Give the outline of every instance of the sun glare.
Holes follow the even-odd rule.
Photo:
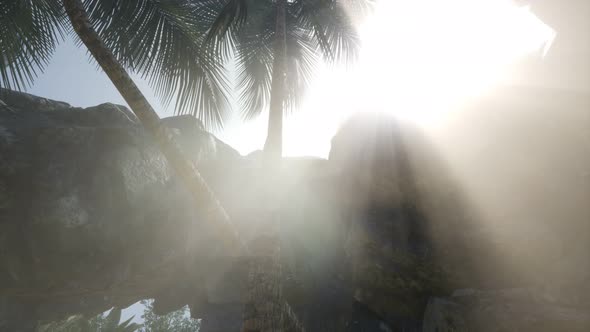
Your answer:
[[[373,108],[390,112],[419,121],[430,121],[447,107],[467,96],[473,95],[506,78],[508,65],[523,56],[542,49],[552,38],[553,31],[525,8],[520,8],[508,0],[504,0],[396,1],[389,0],[380,2],[375,16],[366,23],[362,30],[363,48],[359,72],[361,80],[368,83],[362,92],[365,100],[371,100]]]
[[[416,0],[382,0],[376,6],[375,13],[361,25],[362,48],[359,62],[351,68],[338,68],[324,67],[313,82],[301,113],[288,118],[285,134],[286,153],[290,155],[309,154],[325,155],[329,148],[329,137],[335,132],[339,122],[355,112],[370,111],[387,112],[425,126],[438,125],[453,107],[497,84],[510,80],[511,66],[520,59],[531,54],[544,55],[555,35],[554,31],[540,20],[525,7],[519,7],[511,0]],[[328,143],[318,147],[319,140]]]

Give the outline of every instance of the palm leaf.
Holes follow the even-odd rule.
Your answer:
[[[342,3],[334,0],[297,0],[288,3],[287,12],[287,45],[286,64],[287,68],[285,104],[286,111],[293,111],[299,107],[318,60],[318,53],[331,62],[341,61],[350,62],[356,58],[359,46],[358,35]],[[273,2],[267,0],[247,1],[248,15],[234,35],[236,42],[236,60],[238,67],[238,80],[237,85],[240,92],[239,100],[244,118],[250,119],[256,116],[268,106],[270,99],[274,53],[273,48],[275,23],[274,19]]]
[[[355,19],[364,18],[369,14],[373,12],[377,1],[375,0],[338,0],[351,18]]]
[[[210,41],[215,38],[224,38],[231,27],[238,29],[246,22],[248,10],[248,0],[230,0],[223,4],[218,13],[208,32],[207,40]],[[214,2],[220,3],[218,0]]]
[[[224,61],[217,49],[209,48],[204,42],[207,30],[212,23],[211,18],[204,9],[215,3],[211,1],[198,2],[186,0],[87,0],[86,5],[94,26],[105,43],[112,51],[115,56],[124,66],[148,79],[156,94],[166,106],[176,98],[175,108],[177,114],[190,113],[200,118],[207,127],[220,128],[227,117],[229,109],[228,95],[230,88]]]
[[[298,20],[298,26],[308,30],[316,40],[324,57],[327,61],[332,63],[337,62],[350,63],[357,59],[360,46],[360,40],[356,29],[343,1],[331,0],[296,0],[296,5]],[[365,1],[357,0],[357,5]],[[349,5],[354,1],[348,0]]]
[[[304,30],[295,26],[293,26],[287,29],[287,54],[286,63],[287,69],[285,83],[285,112],[292,112],[296,110],[300,107],[304,96],[304,92],[309,85],[318,61],[318,57],[316,54],[317,46],[317,42]]]
[[[258,0],[258,2],[250,2],[249,13],[247,20],[235,34],[236,45],[235,56],[237,68],[237,86],[242,115],[246,119],[252,119],[261,113],[269,103],[271,90],[274,34],[274,12],[272,8],[272,1],[266,0]]]
[[[35,77],[44,70],[54,52],[56,46],[63,38],[63,32],[64,14],[58,1],[52,0],[0,0],[0,87],[19,90],[31,85]]]
[[[106,317],[105,320],[104,330],[107,331],[116,331],[117,327],[118,327],[121,316],[121,310],[122,309],[114,307],[109,313]]]
[[[123,322],[119,323],[118,328],[118,332],[132,332],[138,330],[140,327],[141,329],[141,324],[134,323],[130,322],[134,319],[134,315],[127,320]]]

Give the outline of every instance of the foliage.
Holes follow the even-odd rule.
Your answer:
[[[125,68],[146,77],[164,104],[169,104],[176,96],[176,109],[178,113],[192,113],[200,118],[209,127],[220,127],[226,118],[229,107],[228,95],[229,85],[222,56],[216,51],[220,48],[209,48],[203,44],[206,31],[212,23],[211,16],[206,14],[215,6],[216,1],[176,0],[83,0],[93,25],[106,45]],[[32,84],[36,76],[44,70],[59,43],[63,41],[65,33],[71,34],[72,30],[60,0],[0,0],[0,87],[21,90]]]
[[[369,8],[373,0],[288,0],[286,4],[286,62],[284,106],[287,111],[296,109],[299,104],[320,56],[330,63],[340,62],[349,63],[358,57],[359,39],[352,16]],[[218,13],[209,33],[209,39],[215,39],[218,43],[224,40],[230,40],[229,44],[234,45],[237,68],[237,84],[242,113],[245,119],[250,119],[258,115],[269,105],[271,93],[273,62],[275,56],[276,8],[276,0],[225,0],[223,7]]]
[[[0,87],[6,87],[12,89],[19,89],[31,84],[38,72],[43,70],[49,61],[58,42],[63,39],[64,19],[58,1],[52,0],[27,1],[23,0],[0,0]]]
[[[100,314],[93,318],[88,319],[81,315],[72,316],[63,321],[50,323],[40,327],[37,332],[131,332],[136,331],[142,326],[133,322],[132,324],[133,316],[124,322],[120,322],[121,314],[121,308],[114,308],[107,314]]]
[[[190,332],[195,332],[200,330],[200,320],[192,319],[186,306],[179,310],[170,313],[166,315],[159,316],[154,313],[153,308],[153,301],[146,300],[141,302],[145,307],[144,313],[142,317],[144,320],[143,328],[139,331],[146,332],[163,332],[167,331]]]
[[[132,323],[134,316],[121,323],[121,309],[117,308],[112,309],[108,314],[100,314],[93,318],[89,319],[81,315],[72,316],[62,321],[49,323],[38,328],[37,332],[132,332],[136,331],[141,332],[165,332],[169,331],[184,332],[198,332],[200,328],[200,320],[193,319],[191,318],[187,307],[178,310],[165,315],[156,315],[153,310],[153,301],[150,300],[140,301],[145,307],[142,316],[143,324]]]

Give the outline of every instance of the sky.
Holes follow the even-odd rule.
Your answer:
[[[33,85],[27,92],[36,95],[65,102],[77,107],[88,107],[108,102],[117,104],[126,105],[126,103],[107,77],[98,67],[83,47],[78,47],[72,37],[68,37],[64,42],[59,45],[49,65],[43,73],[38,76]],[[264,117],[246,124],[241,123],[239,118],[235,117],[226,124],[224,131],[214,133],[244,154],[260,148],[264,142],[264,131],[257,131],[256,127],[264,125]],[[174,105],[165,107],[154,94],[147,81],[134,74],[133,79],[157,112],[161,117],[174,116]],[[248,136],[248,140],[244,141],[243,136]]]
[[[330,140],[342,122],[353,113],[367,111],[381,111],[412,120],[426,128],[441,124],[448,111],[469,96],[477,95],[489,87],[503,80],[512,61],[549,45],[555,33],[525,9],[515,7],[505,0],[450,0],[443,2],[439,0],[407,1],[389,0],[379,3],[376,14],[361,27],[363,46],[359,61],[355,67],[337,67],[321,64],[317,69],[315,79],[310,83],[302,109],[286,118],[283,149],[288,157],[305,155],[327,157],[330,147]],[[73,106],[88,107],[107,102],[126,105],[124,101],[107,77],[89,57],[86,51],[69,38],[59,46],[50,64],[27,92],[48,98],[67,102]],[[223,130],[214,133],[243,154],[262,148],[266,133],[266,114],[246,124],[236,117],[228,122]],[[134,75],[134,80],[161,117],[173,116],[173,108],[161,105],[146,81]],[[140,318],[143,307],[138,304],[123,313],[124,318],[133,315]]]
[[[400,117],[409,119],[427,127],[440,124],[450,109],[468,97],[474,96],[505,78],[510,62],[547,44],[554,36],[553,31],[524,8],[517,8],[508,0],[448,0],[444,2],[432,0],[412,1],[391,0],[378,3],[375,14],[360,27],[362,46],[360,58],[354,66],[329,66],[320,63],[307,91],[301,109],[287,116],[284,128],[284,155],[289,156],[309,156],[328,157],[331,139],[342,122],[354,113],[369,111],[387,112]],[[50,64],[27,92],[48,98],[67,102],[74,106],[87,107],[107,102],[126,105],[124,101],[106,76],[90,58],[86,51],[70,38],[58,47]],[[263,114],[253,121],[243,122],[237,115],[226,123],[224,129],[213,133],[244,155],[262,148],[265,140],[267,114]],[[139,77],[132,77],[162,118],[174,114],[173,105],[165,108],[154,95],[148,83]]]

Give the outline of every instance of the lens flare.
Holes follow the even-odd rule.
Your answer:
[[[441,125],[451,110],[465,101],[486,91],[491,87],[510,80],[513,67],[519,60],[532,55],[541,57],[547,51],[556,33],[525,7],[520,7],[508,0],[453,0],[447,1],[425,0],[419,1],[385,0],[377,3],[374,14],[361,25],[362,48],[359,61],[355,66],[347,68],[322,67],[312,83],[301,111],[288,119],[285,130],[285,152],[289,155],[328,155],[330,138],[335,132],[339,124],[353,113],[367,111],[386,112],[427,127]]]

